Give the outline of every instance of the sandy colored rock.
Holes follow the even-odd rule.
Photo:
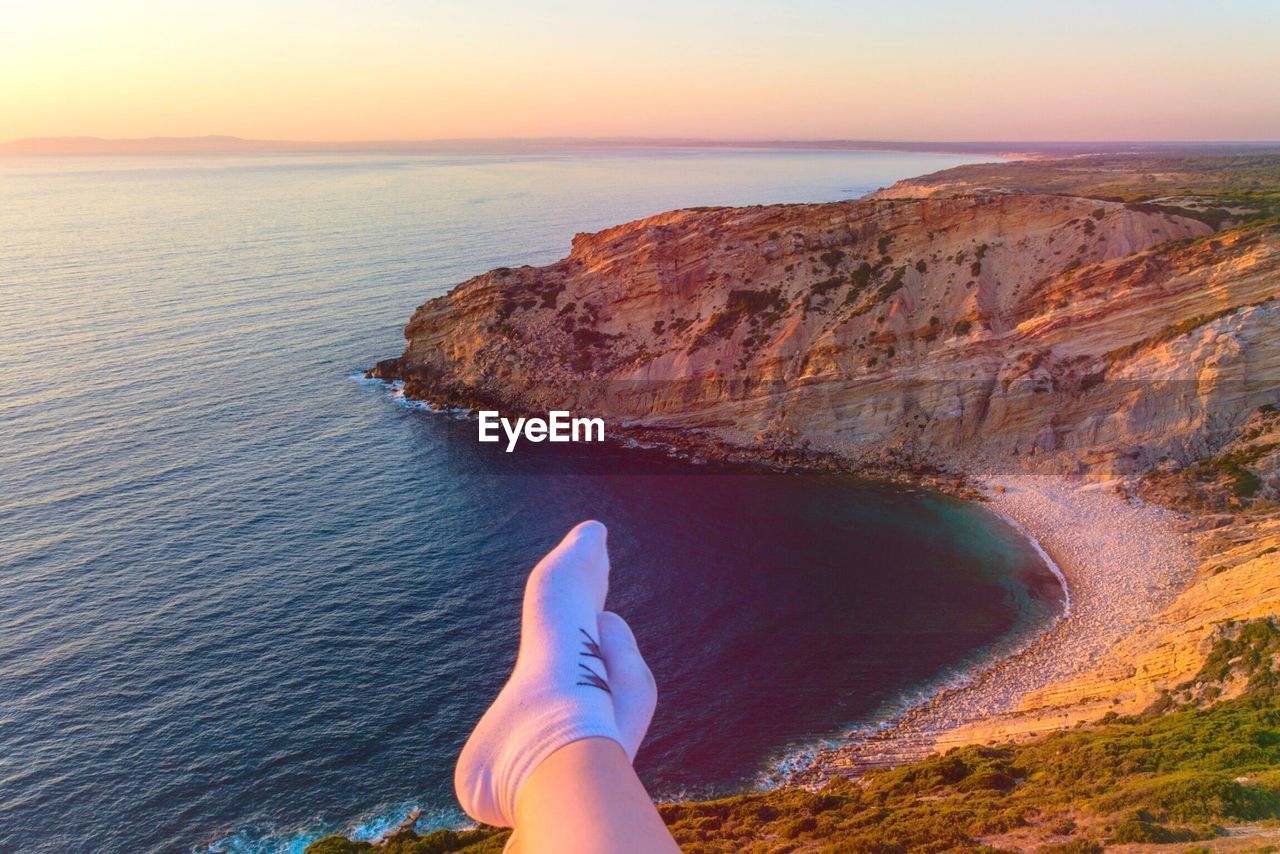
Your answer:
[[[739,446],[797,447],[850,459],[873,458],[889,449],[919,457],[982,459],[1000,471],[1123,472],[1143,470],[1166,456],[1185,461],[1210,453],[1258,405],[1276,400],[1280,361],[1280,231],[1245,229],[1211,238],[1204,222],[1105,202],[1054,196],[996,195],[978,197],[677,211],[575,238],[570,256],[548,267],[491,271],[418,308],[406,330],[406,353],[379,366],[378,375],[405,380],[412,395],[460,400],[486,399],[536,412],[556,408],[605,417],[613,426],[700,430]]]

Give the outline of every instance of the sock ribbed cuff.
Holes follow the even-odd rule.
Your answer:
[[[519,790],[532,772],[554,752],[576,741],[594,737],[608,738],[623,746],[617,727],[610,721],[565,721],[550,728],[543,734],[525,745],[520,755],[511,765],[502,786],[498,807],[507,826],[515,826],[515,808]]]

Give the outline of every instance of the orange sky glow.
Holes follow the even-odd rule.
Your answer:
[[[0,0],[0,140],[37,136],[135,137],[228,134],[254,139],[363,140],[565,136],[667,136],[735,139],[1096,140],[1280,140],[1280,5],[1272,2],[1048,3],[799,0],[790,3],[712,2],[415,2],[410,0],[157,3],[134,0]]]

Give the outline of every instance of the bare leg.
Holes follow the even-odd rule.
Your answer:
[[[516,836],[512,849],[525,854],[608,854],[612,852],[675,852],[679,850],[618,742],[607,738],[587,738],[562,747],[537,766],[521,789],[516,804]]]

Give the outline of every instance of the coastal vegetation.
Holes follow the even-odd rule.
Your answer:
[[[717,338],[731,333],[742,320],[749,318],[753,326],[761,324],[768,325],[776,321],[776,316],[785,310],[787,303],[782,299],[780,290],[776,288],[769,290],[736,289],[729,292],[725,308],[711,317],[703,334],[709,338]]]
[[[1280,412],[1273,404],[1259,407],[1240,429],[1238,438],[1214,456],[1177,469],[1157,469],[1144,475],[1141,491],[1142,497],[1194,513],[1219,513],[1244,511],[1254,514],[1268,513],[1275,510],[1277,502],[1263,491],[1264,481],[1275,471],[1280,452]]]
[[[1219,311],[1190,318],[1168,326],[1153,334],[1137,341],[1106,353],[1104,357],[1110,364],[1128,359],[1141,352],[1180,338],[1201,327],[1238,311],[1241,307],[1231,306]]]
[[[887,281],[880,285],[867,301],[852,311],[850,317],[856,317],[866,314],[884,302],[903,286],[906,268],[901,266],[895,269]],[[851,297],[856,295],[856,291],[851,293]]]
[[[1018,744],[970,746],[852,780],[836,777],[819,791],[785,788],[710,801],[662,805],[659,810],[682,848],[689,852],[771,852],[832,851],[866,852],[1042,850],[1088,852],[1109,844],[1214,840],[1229,826],[1280,820],[1280,627],[1268,619],[1223,627],[1198,675],[1136,717],[1109,715],[1095,723]],[[498,852],[507,839],[508,830],[481,828],[469,831],[399,832],[378,846],[333,835],[310,845],[307,854]]]
[[[1078,158],[1072,161],[1030,160],[962,166],[902,182],[904,188],[917,188],[949,194],[961,194],[991,187],[1016,187],[1019,192],[1060,194],[1127,203],[1132,210],[1170,213],[1201,220],[1216,229],[1231,223],[1257,223],[1280,218],[1280,159],[1269,153],[1223,157],[1195,156],[1190,157],[1105,155]]]

